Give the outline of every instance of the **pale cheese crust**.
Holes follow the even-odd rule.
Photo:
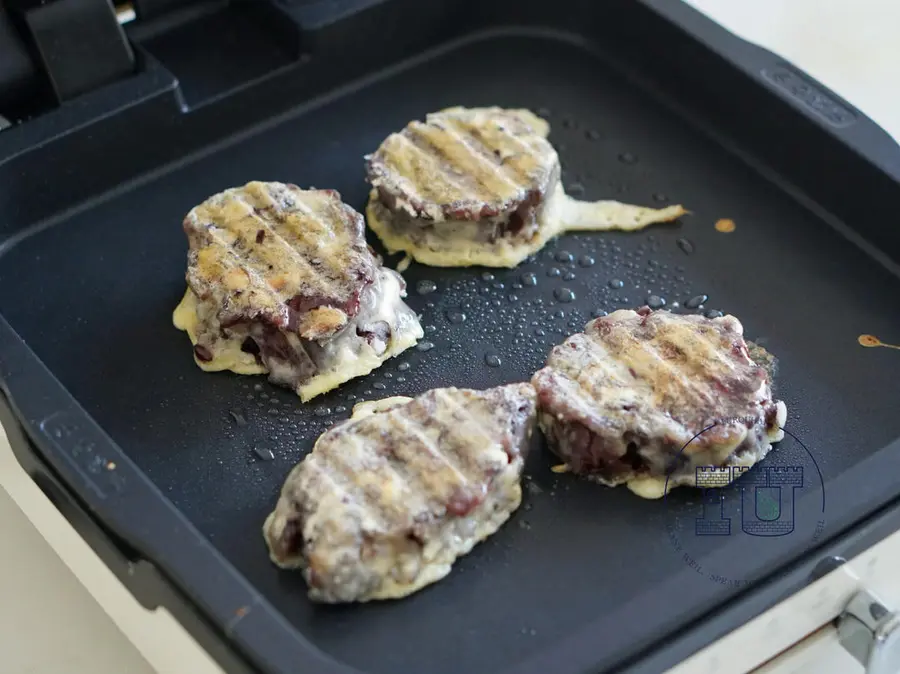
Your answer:
[[[390,214],[381,204],[377,190],[371,190],[366,210],[367,223],[391,255],[402,251],[421,264],[438,267],[458,267],[481,266],[501,268],[514,268],[528,257],[538,252],[551,240],[567,232],[584,231],[635,231],[656,223],[671,222],[688,213],[681,205],[657,209],[635,206],[614,201],[585,202],[573,199],[564,193],[561,183],[557,185],[538,215],[539,226],[533,237],[526,239],[515,237],[501,237],[492,242],[475,241],[464,235],[455,237],[451,234],[438,237],[425,231],[418,234],[425,242],[419,243],[393,225]],[[448,230],[456,226],[457,231],[478,227],[478,223],[444,221],[443,226]]]
[[[413,346],[424,334],[417,316],[403,301],[406,286],[399,274],[382,266],[365,241],[364,217],[343,202],[335,190],[303,190],[292,184],[254,181],[212,196],[190,211],[183,222],[189,243],[186,293],[172,315],[174,327],[187,332],[194,349],[194,362],[205,371],[230,371],[244,375],[268,374],[271,382],[294,389],[304,402],[351,379],[368,374],[390,358]]]
[[[416,315],[401,301],[401,290],[392,271],[384,269],[380,272],[384,288],[371,318],[383,320],[391,326],[391,334],[382,353],[376,352],[370,345],[355,338],[356,321],[351,322],[344,330],[331,338],[326,344],[327,361],[331,366],[318,370],[314,375],[299,385],[296,391],[303,403],[338,387],[353,378],[367,375],[379,367],[387,360],[400,354],[413,346],[425,335]],[[250,354],[241,350],[244,334],[239,333],[231,338],[219,338],[210,361],[202,361],[194,354],[196,366],[207,372],[229,371],[242,375],[269,374],[269,369]],[[173,323],[175,327],[186,332],[194,346],[198,343],[197,337],[201,322],[197,311],[203,311],[203,305],[189,288],[173,314]]]
[[[609,486],[627,484],[632,491],[645,498],[658,498],[677,486],[695,486],[697,467],[751,466],[764,458],[774,443],[783,439],[787,406],[773,397],[765,370],[750,358],[743,336],[743,326],[734,316],[711,318],[645,309],[640,311],[620,310],[590,322],[583,333],[575,334],[553,349],[544,368],[531,380],[538,392],[541,409],[538,421],[552,448],[574,472]]]
[[[431,390],[413,399],[396,397],[356,405],[352,418],[333,427],[318,439],[312,452],[289,474],[276,507],[262,527],[273,563],[281,567],[302,569],[313,600],[332,603],[402,598],[448,575],[454,561],[499,529],[522,502],[520,481],[526,448],[533,431],[535,407],[533,388],[526,384],[515,384],[484,391],[451,388]]]

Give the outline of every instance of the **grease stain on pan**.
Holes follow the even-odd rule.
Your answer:
[[[858,337],[858,343],[862,346],[869,348],[876,347],[882,347],[892,349],[900,350],[900,345],[896,345],[884,343],[880,339],[873,335],[867,334],[863,334]]]
[[[715,225],[715,229],[719,232],[724,233],[729,233],[734,232],[736,228],[736,223],[732,220],[727,218],[723,218],[716,221]]]

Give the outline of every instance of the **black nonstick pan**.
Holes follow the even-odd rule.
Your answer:
[[[233,671],[401,674],[662,671],[803,586],[817,560],[875,542],[845,534],[900,498],[900,351],[883,345],[900,344],[900,234],[893,215],[900,200],[900,149],[858,111],[788,64],[731,36],[683,4],[659,0],[415,3],[276,3],[252,18],[294,27],[285,66],[209,96],[192,70],[177,90],[177,50],[158,35],[131,34],[158,92],[127,107],[109,98],[110,114],[27,146],[24,133],[0,144],[4,243],[0,260],[0,376],[7,405],[3,422],[24,465],[146,605],[167,605],[223,664]],[[686,488],[654,502],[550,471],[554,461],[540,441],[529,458],[524,504],[502,530],[458,562],[448,578],[404,600],[343,607],[313,606],[299,574],[279,571],[269,562],[260,530],[286,475],[328,425],[348,416],[354,402],[452,385],[478,388],[528,379],[553,345],[597,314],[649,304],[679,311],[724,312],[740,317],[747,336],[778,356],[777,393],[788,404],[788,436],[770,457],[720,498]],[[637,232],[565,235],[514,270],[408,268],[409,301],[426,327],[425,342],[373,372],[307,404],[260,378],[203,373],[192,362],[189,341],[170,321],[184,288],[186,242],[180,222],[188,210],[211,194],[255,179],[334,189],[361,211],[367,194],[362,157],[410,120],[450,105],[528,107],[549,119],[570,195],[648,205],[682,203],[691,213],[677,222]]]

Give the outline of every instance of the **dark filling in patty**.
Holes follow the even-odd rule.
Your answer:
[[[318,373],[333,366],[333,357],[326,348],[329,340],[355,338],[354,350],[358,351],[366,343],[379,357],[385,352],[392,336],[392,327],[384,320],[371,320],[377,315],[376,306],[379,300],[380,285],[366,283],[362,293],[355,295],[348,306],[342,307],[345,311],[351,310],[354,316],[349,325],[328,340],[321,342],[302,338],[297,334],[296,325],[302,313],[318,307],[331,305],[311,297],[296,297],[288,302],[290,319],[286,331],[270,321],[252,320],[246,316],[239,320],[232,320],[216,329],[208,322],[202,329],[199,339],[206,342],[197,344],[194,348],[195,355],[201,362],[211,362],[214,357],[215,345],[218,340],[241,339],[241,351],[253,355],[257,363],[266,367],[271,383],[296,389]],[[214,339],[210,343],[209,338],[214,335]]]
[[[437,239],[450,243],[459,239],[481,243],[492,244],[501,239],[517,239],[525,242],[533,239],[539,228],[538,213],[543,202],[540,191],[533,190],[523,202],[514,210],[508,213],[485,218],[468,220],[464,219],[435,222],[426,217],[415,217],[405,210],[393,208],[387,204],[395,204],[396,200],[384,190],[378,189],[379,199],[376,205],[379,220],[392,228],[396,234],[408,239],[420,246],[427,247],[429,242]]]
[[[558,419],[551,414],[540,413],[539,423],[553,452],[563,460],[573,473],[597,477],[613,483],[640,476],[678,478],[692,477],[696,467],[710,465],[701,461],[707,454],[700,448],[684,447],[680,442],[664,439],[648,438],[631,431],[624,432],[620,439],[613,441],[595,433],[576,420]],[[777,407],[773,402],[766,407],[763,424],[745,423],[751,431],[744,440],[718,467],[723,467],[731,464],[735,458],[740,458],[757,448],[763,449],[769,442],[766,437],[777,429]]]

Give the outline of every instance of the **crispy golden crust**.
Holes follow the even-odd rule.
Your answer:
[[[223,327],[239,322],[261,322],[298,334],[305,339],[321,340],[339,331],[358,311],[360,290],[376,276],[377,264],[365,242],[365,225],[361,215],[342,202],[335,190],[302,190],[295,185],[256,181],[214,195],[190,211],[183,222],[189,242],[187,281],[191,290],[202,300],[212,300],[218,308],[218,318]]]

